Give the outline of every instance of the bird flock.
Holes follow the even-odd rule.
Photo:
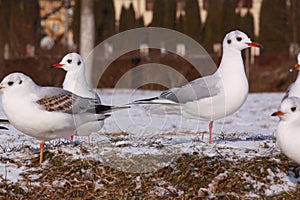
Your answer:
[[[214,121],[235,113],[245,103],[249,90],[248,81],[245,72],[241,50],[251,47],[258,48],[263,46],[253,41],[244,33],[238,30],[234,30],[225,35],[222,45],[223,50],[221,62],[216,72],[211,75],[196,79],[180,87],[164,91],[158,96],[147,99],[138,99],[123,106],[103,105],[100,98],[96,92],[88,86],[85,76],[85,65],[82,57],[76,53],[67,53],[60,62],[52,65],[55,68],[66,70],[63,88],[51,87],[42,87],[36,84],[29,76],[18,72],[12,73],[3,78],[0,84],[0,91],[2,95],[2,108],[8,120],[1,119],[0,123],[8,122],[21,132],[40,140],[40,163],[43,163],[44,147],[45,141],[60,138],[73,139],[74,135],[87,136],[89,141],[89,133],[99,131],[103,126],[106,118],[110,117],[111,113],[121,109],[129,109],[133,106],[148,104],[159,109],[167,106],[172,114],[177,111],[185,117],[208,121],[209,138],[208,143],[213,144],[212,130]],[[300,143],[300,103],[300,72],[297,79],[288,89],[278,111],[271,114],[280,118],[276,133],[276,140],[282,152],[292,160],[300,165],[300,148],[296,148]],[[293,67],[296,71],[300,69],[300,53],[298,54],[298,63]]]

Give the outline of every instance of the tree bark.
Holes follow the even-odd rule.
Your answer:
[[[85,59],[89,56],[89,59],[93,59],[89,55],[93,49],[94,47],[95,35],[94,24],[94,16],[93,11],[94,1],[92,0],[84,0],[82,1],[81,2],[81,17],[80,22],[81,20],[80,37],[80,53],[84,60]],[[86,64],[86,75],[87,81],[89,85],[92,85],[92,65],[88,66]],[[87,63],[91,63],[93,62],[89,62]]]

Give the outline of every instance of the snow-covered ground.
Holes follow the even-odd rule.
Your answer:
[[[265,156],[281,153],[276,145],[274,136],[276,128],[278,122],[278,118],[270,117],[272,113],[277,110],[283,95],[282,93],[252,93],[238,112],[222,120],[215,121],[213,129],[214,135],[213,145],[207,145],[208,137],[207,131],[208,127],[208,122],[200,121],[196,119],[188,119],[182,118],[178,115],[149,115],[146,108],[142,106],[133,106],[132,108],[115,112],[110,118],[106,119],[104,127],[97,133],[93,133],[91,139],[91,144],[84,144],[89,153],[83,155],[80,151],[78,147],[70,146],[63,146],[59,147],[61,151],[73,154],[73,158],[90,158],[97,159],[106,164],[112,167],[129,172],[147,172],[161,168],[169,164],[184,153],[190,153],[197,152],[201,155],[210,156],[220,155],[232,161],[235,157],[252,158],[258,156]],[[6,179],[13,182],[19,181],[23,178],[19,175],[26,169],[10,162],[8,163],[2,158],[21,160],[25,157],[38,157],[32,150],[39,148],[39,141],[21,133],[10,125],[3,125],[9,128],[8,131],[0,130],[0,151],[1,155],[0,168],[0,178]],[[136,99],[152,97],[160,93],[157,91],[147,91],[139,90],[135,91],[122,89],[115,90],[107,89],[99,90],[103,104],[123,105]],[[275,182],[267,191],[266,195],[295,189],[298,180],[285,173],[280,172],[269,175],[279,177],[284,182],[278,187]],[[138,166],[133,171],[129,168],[123,168],[122,161],[124,158],[137,159]],[[80,141],[86,141],[86,137],[77,137],[76,139]],[[0,109],[0,117],[5,117],[4,113]],[[57,143],[54,141],[50,141],[50,146]],[[27,145],[30,148],[22,148]]]

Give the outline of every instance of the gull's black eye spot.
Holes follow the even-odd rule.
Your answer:
[[[230,44],[231,42],[230,38],[229,40],[228,38],[227,43]]]
[[[9,81],[8,84],[10,86],[11,86],[15,83],[13,81]]]
[[[77,63],[77,65],[80,65],[81,63],[80,59]]]
[[[21,81],[20,79],[19,84],[22,84],[22,80]]]
[[[291,107],[291,111],[293,112],[296,111],[296,107]]]
[[[236,40],[240,42],[242,39],[241,37],[237,37]]]
[[[66,61],[70,64],[72,61],[73,60],[69,59]]]

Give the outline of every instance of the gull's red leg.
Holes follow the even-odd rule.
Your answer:
[[[44,155],[44,142],[42,139],[40,142],[40,158],[39,163],[42,164],[43,163]]]
[[[209,144],[212,144],[212,131],[213,125],[213,121],[210,121],[209,126]]]

